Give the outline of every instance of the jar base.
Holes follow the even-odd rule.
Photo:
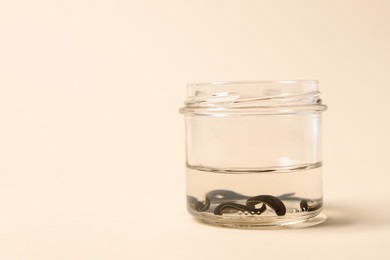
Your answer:
[[[275,221],[276,220],[270,221],[242,220],[239,220],[227,218],[210,218],[200,215],[195,215],[193,216],[196,221],[210,225],[222,227],[241,229],[275,229],[298,228],[304,228],[314,226],[322,223],[328,218],[325,214],[321,212],[313,213],[304,217],[298,218],[286,218]]]

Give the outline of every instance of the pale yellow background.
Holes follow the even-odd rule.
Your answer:
[[[203,1],[61,0],[34,1],[0,0],[0,260],[95,259],[240,259],[390,259],[390,32],[390,1],[318,1],[314,0],[256,1]],[[225,80],[259,80],[263,79],[317,79],[329,110],[324,115],[324,193],[329,220],[320,227],[296,230],[256,231],[234,230],[211,227],[195,223],[185,210],[184,121],[177,111],[185,97],[186,82]]]

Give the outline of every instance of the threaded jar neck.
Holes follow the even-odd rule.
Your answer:
[[[242,81],[224,82],[194,83],[188,84],[188,96],[185,102],[185,106],[179,111],[187,116],[196,115],[213,116],[236,115],[285,114],[316,113],[326,110],[327,107],[321,103],[320,94],[318,90],[318,82],[314,80],[287,80],[283,81]]]

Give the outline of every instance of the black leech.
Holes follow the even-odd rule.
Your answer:
[[[240,204],[232,202],[227,202],[229,203],[223,203],[218,205],[214,210],[214,214],[217,215],[222,215],[224,210],[227,209],[234,209],[240,211],[245,211],[252,212],[252,211],[258,214],[260,214],[265,211],[266,208],[264,204],[261,208],[257,209],[248,208],[247,206]]]
[[[239,211],[246,211],[249,209],[244,205],[239,204],[237,203],[230,202],[226,203],[223,203],[218,205],[214,210],[214,214],[217,215],[222,215],[224,210],[227,209],[235,209]]]
[[[309,210],[309,206],[307,201],[306,200],[302,200],[300,203],[300,207],[302,211],[308,211]]]
[[[195,210],[199,212],[202,212],[208,210],[210,205],[210,200],[206,196],[205,202],[197,201],[194,205]]]
[[[254,210],[251,208],[250,207],[251,213],[253,211],[257,214],[259,215],[266,211],[266,204],[261,204],[263,205],[259,208],[255,208],[255,210]]]
[[[269,195],[260,195],[248,199],[246,203],[247,207],[253,210],[257,204],[262,203],[266,204],[273,209],[278,216],[284,216],[286,213],[286,208],[282,201],[276,197]]]
[[[314,211],[320,209],[322,207],[322,203],[318,203],[318,204],[313,206],[309,206],[307,201],[306,200],[302,200],[300,203],[300,207],[302,211]]]
[[[249,198],[250,197],[234,192],[234,191],[219,189],[221,190],[214,190],[207,193],[206,195],[211,201],[216,202],[226,202],[234,200],[245,200]]]

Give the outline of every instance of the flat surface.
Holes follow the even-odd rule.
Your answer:
[[[1,0],[0,5],[0,260],[104,259],[390,259],[390,168],[389,164],[390,130],[389,74],[390,60],[390,1],[280,1],[104,1],[21,1]],[[184,120],[177,110],[184,102],[186,83],[226,80],[278,80],[283,79],[319,79],[324,102],[330,109],[324,113],[323,124],[324,136],[323,141],[325,214],[330,218],[322,225],[305,229],[273,230],[235,230],[208,226],[194,221],[185,211]]]

